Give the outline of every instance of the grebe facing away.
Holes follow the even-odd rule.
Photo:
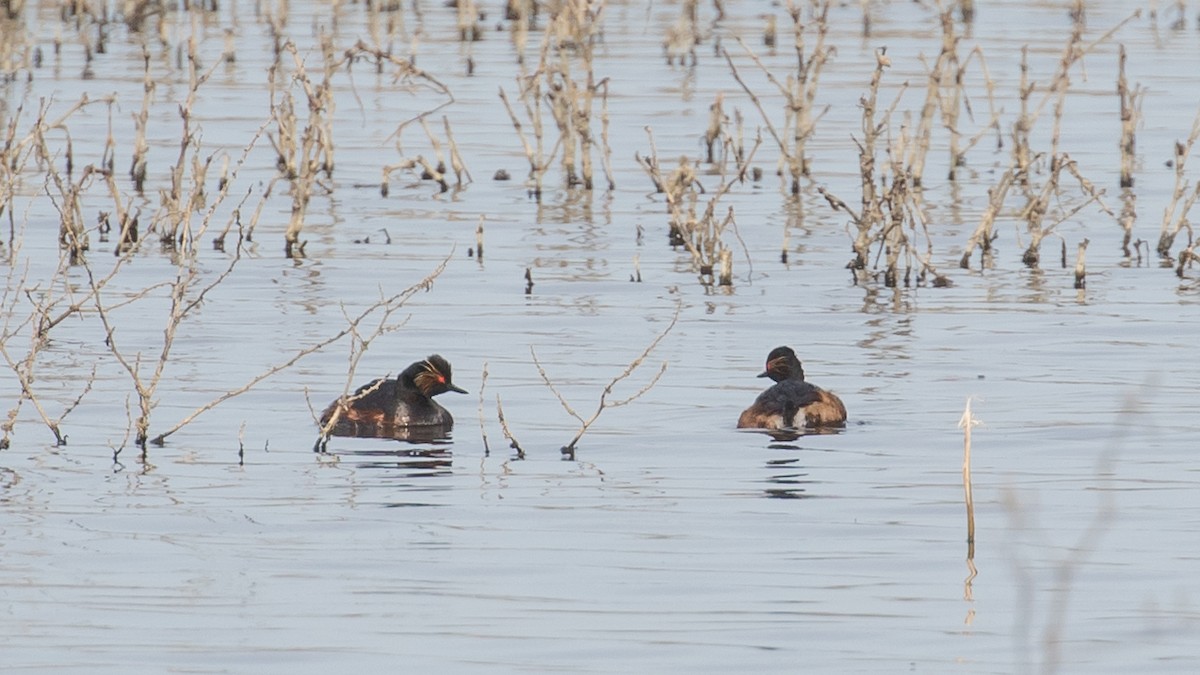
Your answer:
[[[758,396],[754,403],[741,414],[736,427],[775,430],[801,427],[816,428],[844,427],[847,415],[844,405],[836,395],[805,381],[802,364],[792,349],[786,346],[776,348],[768,354],[765,369],[758,377],[768,377],[776,383]]]
[[[453,418],[447,410],[433,400],[434,396],[447,392],[468,393],[451,382],[451,365],[441,355],[432,355],[425,359],[411,364],[394,379],[377,379],[357,389],[345,405],[339,399],[330,404],[321,414],[320,423],[323,429],[336,414],[334,433],[338,435],[364,435],[393,436],[398,431],[415,428],[449,430],[453,425]]]

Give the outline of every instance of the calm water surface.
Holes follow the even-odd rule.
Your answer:
[[[396,174],[387,199],[378,194],[382,165],[433,151],[420,128],[407,126],[394,149],[396,125],[443,100],[429,91],[403,92],[365,66],[337,79],[337,167],[331,193],[313,197],[305,232],[307,258],[285,259],[281,249],[291,202],[279,184],[238,264],[180,331],[152,419],[152,433],[344,326],[344,316],[420,280],[448,257],[445,273],[394,317],[404,326],[373,341],[354,381],[394,372],[432,351],[449,357],[467,394],[441,397],[458,421],[452,440],[433,444],[338,438],[318,457],[312,415],[344,388],[349,347],[339,342],[204,415],[140,461],[126,434],[131,381],[111,356],[94,315],[59,325],[37,365],[38,394],[53,417],[72,404],[95,367],[95,383],[62,424],[69,443],[58,447],[30,405],[20,407],[10,449],[0,453],[0,647],[5,670],[52,672],[327,672],[330,668],[404,671],[673,672],[1190,672],[1200,658],[1195,382],[1198,290],[1194,276],[1122,256],[1117,222],[1095,207],[1079,211],[1046,243],[1043,270],[1025,269],[1015,207],[1001,219],[994,267],[960,271],[956,262],[1009,155],[990,138],[972,152],[959,185],[945,183],[945,145],[935,146],[926,175],[933,262],[955,285],[897,290],[851,283],[845,216],[831,212],[815,185],[857,202],[858,107],[879,45],[894,59],[879,99],[890,101],[909,80],[895,117],[922,107],[925,69],[941,45],[935,10],[915,2],[873,2],[873,34],[863,37],[858,3],[832,9],[829,43],[836,46],[817,97],[829,107],[812,142],[814,181],[794,203],[773,176],[777,153],[765,144],[754,160],[767,177],[735,188],[718,206],[737,211],[734,286],[715,290],[698,283],[686,252],[669,248],[664,204],[632,157],[648,155],[650,126],[661,158],[698,157],[709,106],[720,91],[745,118],[748,138],[762,121],[712,47],[720,38],[780,125],[782,104],[733,39],[740,35],[782,77],[795,55],[760,45],[766,12],[789,24],[780,7],[728,0],[723,22],[704,4],[697,66],[666,65],[660,43],[681,12],[677,3],[608,2],[595,71],[610,80],[610,128],[616,191],[565,191],[557,168],[539,205],[521,185],[527,164],[496,90],[515,96],[518,67],[506,28],[464,48],[444,3],[407,3],[392,43],[454,92],[446,115],[475,182],[445,194],[410,174]],[[1142,14],[1095,48],[1072,74],[1062,145],[1118,210],[1116,43],[1129,49],[1129,80],[1147,87],[1139,143],[1137,236],[1153,243],[1175,180],[1167,162],[1195,116],[1200,32],[1169,29],[1175,10],[1113,0],[1088,3],[1087,43],[1140,7]],[[173,49],[195,33],[204,62],[216,63],[228,28],[236,35],[237,62],[217,67],[194,107],[204,152],[237,156],[270,114],[265,84],[271,41],[257,4],[228,2],[212,15],[165,14],[167,44],[148,43],[158,87],[150,118],[151,183],[160,190],[179,147],[178,105],[188,86]],[[61,111],[82,96],[119,95],[112,116],[121,189],[142,90],[142,39],[114,22],[86,80],[81,37],[50,2],[33,2],[3,30],[9,49],[41,48],[44,64],[1,85],[0,111],[27,134],[40,100]],[[1029,45],[1032,80],[1046,83],[1070,31],[1067,2],[981,2],[960,53],[982,47],[1005,130],[1016,116],[1019,47]],[[845,432],[781,441],[732,428],[738,413],[760,391],[763,356],[781,343],[797,348],[811,380],[842,395],[853,418]],[[29,315],[23,289],[46,289],[57,262],[57,213],[31,164],[5,217],[6,315]],[[588,416],[604,386],[666,328],[678,307],[679,322],[616,396],[633,395],[665,360],[666,374],[641,400],[603,413],[569,462],[558,452],[578,428],[537,374],[530,347],[569,402]],[[292,3],[285,27],[316,71],[315,34],[326,30],[340,50],[369,35],[363,6]],[[113,311],[120,340],[153,360],[169,300],[160,291]],[[171,257],[148,245],[117,276],[109,302],[175,276]],[[977,548],[968,564],[959,418],[969,397],[978,419],[972,446]],[[78,165],[98,162],[110,121],[104,107],[90,107],[68,122]],[[251,210],[274,175],[274,154],[262,138],[236,180]],[[1087,290],[1076,291],[1057,251],[1089,237]],[[980,71],[971,69],[972,133],[987,121]],[[210,280],[230,263],[203,241],[197,263]],[[496,396],[527,457],[517,460],[497,423]],[[96,184],[84,198],[88,224],[111,197]],[[14,406],[20,388],[9,370],[0,379],[0,402]],[[484,215],[486,256],[467,256]],[[112,265],[111,241],[90,256],[99,269]],[[29,345],[24,332],[8,348],[20,359]],[[1033,135],[1048,148],[1048,112]],[[484,26],[506,26],[494,2]],[[87,275],[76,267],[67,276],[78,291]],[[537,285],[524,294],[526,267]],[[504,167],[516,180],[491,180]]]

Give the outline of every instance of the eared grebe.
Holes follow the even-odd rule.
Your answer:
[[[790,347],[779,347],[772,350],[767,357],[765,371],[757,376],[771,378],[776,384],[759,395],[753,404],[739,416],[737,427],[775,430],[799,427],[819,428],[840,427],[845,425],[847,414],[842,401],[834,394],[805,381],[801,362]]]
[[[441,355],[432,355],[410,365],[394,379],[377,379],[361,387],[344,403],[339,399],[330,404],[321,414],[320,423],[323,429],[328,426],[332,417],[337,416],[333,427],[335,435],[370,435],[389,436],[413,427],[451,429],[454,420],[447,410],[431,399],[435,396],[447,392],[468,393],[451,382],[451,365]]]

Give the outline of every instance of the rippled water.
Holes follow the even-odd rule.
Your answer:
[[[981,143],[958,186],[944,182],[944,150],[931,153],[927,184],[934,262],[954,286],[895,289],[852,283],[845,221],[808,185],[797,207],[779,191],[771,147],[759,149],[763,181],[736,187],[720,204],[736,208],[735,285],[711,290],[697,282],[686,253],[668,247],[665,207],[632,157],[649,154],[648,125],[661,157],[698,156],[709,105],[719,91],[752,129],[761,121],[712,47],[740,35],[782,74],[795,57],[760,47],[767,4],[727,1],[723,22],[701,7],[705,35],[695,68],[664,64],[660,43],[681,10],[676,3],[609,2],[596,73],[609,78],[615,192],[564,191],[555,171],[540,205],[521,185],[526,163],[496,90],[516,91],[513,45],[502,30],[464,48],[456,39],[453,9],[431,2],[406,3],[400,46],[455,94],[447,115],[475,182],[445,194],[405,173],[380,197],[380,167],[400,159],[388,136],[434,97],[400,92],[365,68],[339,81],[337,168],[332,194],[314,196],[305,232],[307,258],[287,259],[281,250],[291,202],[279,185],[239,263],[180,331],[152,419],[152,433],[338,329],[378,297],[417,282],[447,258],[446,271],[401,310],[404,327],[376,339],[358,369],[357,384],[439,351],[469,394],[441,397],[458,421],[451,441],[431,445],[337,437],[317,456],[312,415],[344,388],[348,346],[322,351],[197,419],[140,460],[126,438],[131,382],[111,356],[95,316],[60,324],[38,362],[38,392],[52,417],[71,405],[95,366],[94,386],[62,423],[68,444],[58,447],[28,402],[19,411],[10,449],[0,452],[0,649],[6,669],[91,672],[384,670],[953,672],[1191,670],[1199,656],[1195,489],[1196,280],[1150,261],[1123,258],[1114,218],[1087,208],[1059,227],[1069,249],[1089,237],[1087,290],[1077,291],[1050,238],[1041,271],[1022,266],[1015,213],[1001,219],[994,267],[960,271],[957,258],[1009,156]],[[1172,31],[1173,8],[1143,13],[1093,50],[1073,74],[1062,144],[1117,209],[1116,42],[1130,50],[1129,79],[1148,88],[1139,138],[1137,237],[1154,242],[1173,184],[1172,145],[1186,137],[1195,113],[1196,22]],[[161,188],[177,153],[186,73],[175,67],[174,46],[195,30],[204,61],[214,63],[233,29],[239,56],[202,87],[195,110],[204,148],[237,156],[270,112],[264,85],[271,41],[254,5],[230,3],[209,16],[166,13],[168,49],[150,41],[159,88],[151,120],[151,182]],[[829,106],[812,143],[814,182],[856,201],[858,108],[879,45],[893,58],[881,101],[910,81],[897,112],[920,110],[925,67],[941,45],[936,13],[926,3],[874,2],[872,35],[863,37],[857,3],[831,10],[831,59],[817,98]],[[143,85],[141,41],[114,22],[86,80],[80,39],[51,3],[30,3],[23,16],[27,43],[44,51],[44,65],[3,84],[2,112],[26,130],[41,99],[62,110],[80,97],[119,93],[113,116],[121,178]],[[981,45],[1006,129],[1016,114],[1019,46],[1029,44],[1033,79],[1045,83],[1071,29],[1065,1],[979,3],[961,54]],[[844,432],[780,441],[732,427],[759,389],[763,356],[782,343],[798,350],[811,380],[844,397],[852,419]],[[4,215],[8,315],[30,311],[20,289],[47,287],[57,260],[58,215],[34,172]],[[578,428],[539,376],[530,348],[579,414],[590,415],[604,386],[667,327],[678,307],[678,324],[615,396],[631,396],[666,362],[664,377],[637,402],[604,411],[568,462],[558,452]],[[323,27],[342,49],[366,33],[363,6],[295,3],[286,26],[305,51]],[[114,312],[118,339],[152,359],[159,348],[167,296],[158,292]],[[977,547],[968,563],[959,418],[969,397],[977,418],[972,447]],[[171,258],[148,246],[117,276],[113,299],[175,276]],[[98,161],[109,121],[97,106],[68,123],[78,165]],[[275,168],[265,139],[236,180],[253,207]],[[1139,3],[1089,2],[1086,41],[1096,40]],[[231,260],[202,241],[198,264],[213,279]],[[409,127],[402,136],[407,155],[431,152],[422,131]],[[509,449],[496,415],[496,396],[526,458]],[[20,388],[6,369],[0,399],[9,409]],[[89,225],[108,196],[94,188],[85,201]],[[484,215],[485,257],[467,256]],[[746,57],[737,58],[745,77],[770,91]],[[111,265],[111,241],[91,254],[96,267]],[[975,79],[973,105],[979,125],[988,110]],[[28,345],[23,336],[7,346],[19,359]],[[78,267],[68,273],[77,291],[87,280]],[[492,5],[484,25],[506,24]],[[502,167],[517,180],[490,179]]]

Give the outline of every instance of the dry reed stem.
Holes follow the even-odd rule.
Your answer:
[[[726,255],[727,248],[722,239],[725,229],[732,225],[736,235],[736,225],[732,209],[728,209],[724,219],[717,219],[716,209],[720,200],[739,182],[743,181],[748,167],[762,142],[761,136],[746,156],[738,161],[731,173],[726,162],[720,165],[722,183],[711,194],[701,215],[697,211],[700,195],[704,190],[693,164],[685,157],[681,157],[679,165],[667,178],[662,175],[651,128],[646,128],[652,152],[648,158],[636,157],[667,202],[672,244],[683,245],[692,257],[694,267],[704,285],[728,286],[732,284],[732,255]],[[726,152],[724,158],[736,157],[738,153]],[[715,272],[722,265],[720,274]]]
[[[88,298],[93,304],[106,336],[106,344],[116,360],[131,377],[138,400],[138,414],[135,422],[134,439],[145,455],[151,413],[156,404],[154,397],[169,359],[179,326],[204,300],[209,293],[230,276],[241,259],[240,243],[225,269],[204,285],[197,288],[200,276],[192,255],[195,251],[191,242],[205,234],[214,214],[227,195],[229,187],[228,182],[209,205],[204,206],[209,210],[198,229],[193,232],[187,216],[183,237],[172,237],[171,241],[180,246],[176,264],[176,280],[165,285],[170,289],[171,307],[165,322],[161,347],[156,359],[153,372],[148,376],[143,377],[141,352],[132,358],[124,353],[116,339],[116,328],[110,320],[110,312],[132,300],[121,301],[105,306],[101,296],[102,290],[136,251],[136,242],[123,249],[119,246],[117,262],[106,276],[98,278],[90,264],[85,260],[79,261],[88,276]],[[179,202],[188,204],[188,213],[203,203],[203,173],[197,161],[192,166],[193,186],[188,195],[175,197]],[[123,215],[119,193],[110,171],[106,176],[109,189],[123,224],[122,234],[124,242],[129,220]],[[244,149],[238,164],[239,169],[265,129],[265,124]],[[168,435],[189,422],[190,417],[153,441],[158,445]],[[144,297],[162,285],[157,284],[145,288],[135,294],[134,298]],[[227,396],[192,414],[192,418],[232,396]],[[180,109],[185,121],[190,116],[190,103]],[[182,178],[177,174],[174,185],[182,184]],[[175,216],[168,211],[167,218],[174,220]],[[85,176],[94,170],[88,167]]]
[[[910,145],[906,162],[911,172],[914,186],[921,186],[926,156],[930,147],[934,114],[940,110],[946,110],[942,92],[945,78],[954,78],[956,85],[953,89],[958,90],[957,82],[958,62],[957,47],[959,39],[955,32],[955,24],[950,9],[942,8],[939,16],[942,29],[942,46],[938,56],[927,77],[926,95],[919,119],[915,142]],[[951,155],[956,151],[954,134],[951,134]],[[953,179],[954,167],[952,162],[949,176]],[[949,128],[953,129],[954,125],[948,123]]]
[[[968,398],[961,418],[958,424],[959,428],[963,429],[964,437],[964,449],[962,470],[967,520],[968,559],[973,559],[975,542],[975,526],[973,497],[971,473],[971,448],[972,428],[980,423],[975,419],[971,410],[971,399]]]
[[[1015,175],[1021,178],[1027,201],[1024,215],[1031,216],[1030,229],[1035,241],[1022,257],[1027,265],[1037,265],[1036,243],[1041,237],[1040,217],[1048,206],[1049,195],[1044,189],[1041,194],[1028,183],[1035,157],[1030,147],[1029,136],[1035,122],[1049,101],[1055,101],[1049,160],[1051,176],[1047,186],[1053,190],[1058,178],[1058,162],[1067,157],[1058,151],[1066,95],[1069,88],[1071,70],[1085,55],[1104,43],[1124,25],[1140,15],[1139,9],[1092,42],[1083,43],[1081,22],[1076,22],[1069,40],[1065,46],[1058,65],[1044,96],[1034,108],[1030,109],[1030,98],[1036,87],[1029,82],[1027,48],[1023,48],[1020,70],[1021,78],[1019,90],[1020,113],[1012,131]],[[1093,196],[1100,194],[1092,191]]]
[[[49,343],[46,333],[35,329],[35,317],[38,325],[43,324],[51,308],[59,302],[53,294],[53,282],[43,293],[35,293],[36,289],[26,289],[24,295],[28,301],[34,305],[34,309],[15,325],[12,320],[18,316],[17,306],[20,296],[14,289],[26,288],[28,262],[19,282],[14,286],[16,267],[10,267],[4,294],[0,302],[4,316],[3,327],[0,331],[0,356],[17,378],[21,393],[4,422],[0,423],[0,449],[8,448],[19,410],[23,402],[28,400],[42,421],[55,437],[56,445],[61,446],[66,444],[66,437],[61,430],[62,422],[70,412],[76,408],[92,387],[95,377],[95,365],[83,389],[72,404],[68,405],[56,418],[52,418],[43,405],[34,388],[36,380],[34,372],[38,356]],[[9,350],[9,346],[15,344],[17,336],[29,330],[29,343],[23,357],[17,359]],[[65,277],[66,265],[60,265],[56,277]]]
[[[714,151],[718,146],[717,141],[725,135],[724,126],[728,121],[728,117],[723,110],[723,93],[718,92],[714,101],[709,108],[709,117],[708,126],[705,132],[704,139],[706,150],[706,163],[710,164],[714,163]]]
[[[459,187],[463,186],[465,182],[473,182],[469,172],[459,150],[453,135],[448,117],[443,116],[443,127],[446,135],[451,168],[455,175],[456,183]]]
[[[1133,173],[1136,160],[1136,129],[1141,117],[1141,106],[1146,90],[1139,85],[1131,89],[1126,81],[1125,69],[1127,58],[1125,47],[1122,43],[1119,50],[1117,89],[1121,123],[1120,158],[1120,188],[1131,188],[1134,183]],[[1123,247],[1128,257],[1129,236],[1128,232]]]
[[[1086,250],[1090,240],[1085,239],[1078,244],[1077,257],[1074,272],[1075,281],[1074,282],[1074,288],[1081,290],[1086,288]]]
[[[53,123],[47,123],[44,109],[30,135],[15,145],[11,142],[15,137],[15,127],[9,126],[9,142],[6,153],[16,148],[19,156],[21,144],[31,143],[35,151],[34,156],[42,161],[47,170],[47,184],[56,184],[64,196],[65,211],[72,220],[67,226],[64,238],[64,258],[57,274],[64,275],[68,265],[74,263],[83,265],[88,271],[90,283],[82,297],[73,294],[66,302],[50,292],[38,294],[37,300],[27,293],[34,309],[15,330],[27,325],[30,329],[30,347],[23,360],[16,360],[7,349],[13,328],[10,315],[5,323],[4,358],[22,384],[22,398],[28,398],[59,444],[65,443],[66,438],[59,429],[67,414],[76,408],[92,387],[90,379],[76,399],[56,419],[51,419],[32,388],[34,363],[51,330],[68,317],[82,314],[84,305],[98,300],[100,290],[112,280],[121,268],[126,254],[136,248],[130,233],[134,220],[129,218],[116,185],[111,165],[113,143],[110,135],[106,141],[105,168],[85,167],[78,184],[62,178],[55,168],[46,140],[46,130],[61,128],[70,140],[64,123],[67,116],[90,102],[86,98]],[[82,254],[86,240],[86,233],[75,231],[74,227],[82,223],[82,213],[78,204],[79,194],[100,175],[108,186],[121,228],[121,236],[117,251],[120,259],[107,276],[97,279]],[[153,284],[106,309],[111,310],[145,297],[152,292],[170,284]],[[5,443],[16,413],[15,407],[5,427]],[[12,162],[6,161],[6,166],[16,167],[16,156]],[[144,395],[148,390],[139,384],[140,392]]]
[[[204,208],[203,190],[206,172],[212,157],[203,162],[199,161],[200,141],[197,130],[193,128],[193,109],[199,89],[206,83],[220,64],[215,62],[206,72],[201,72],[194,35],[188,42],[188,73],[189,83],[187,96],[178,108],[183,124],[178,156],[171,168],[169,189],[161,192],[162,203],[167,212],[166,229],[158,234],[163,243],[173,246],[186,255],[192,253],[196,234],[191,227],[191,214]],[[187,171],[189,164],[189,150],[192,151],[190,176]],[[192,179],[190,190],[185,185],[188,178]],[[155,230],[153,225],[148,231]]]
[[[502,89],[501,97],[522,142],[531,166],[530,179],[532,196],[540,200],[543,188],[543,179],[551,161],[560,149],[566,188],[582,187],[590,191],[594,187],[593,148],[601,148],[602,162],[610,188],[614,185],[609,156],[611,152],[607,138],[607,79],[596,80],[594,69],[594,43],[600,33],[605,6],[603,2],[589,2],[585,0],[564,0],[556,8],[543,33],[538,66],[533,72],[519,79],[521,96],[535,141],[532,145],[522,133],[522,124]],[[542,121],[543,101],[558,131],[553,150],[548,156],[544,151],[545,131]],[[597,94],[602,99],[602,142],[597,142],[592,123]]]
[[[802,20],[802,9],[795,0],[787,0],[786,8],[793,25],[793,42],[797,60],[797,70],[788,74],[784,82],[780,82],[743,40],[735,36],[737,42],[770,83],[774,85],[785,99],[783,133],[779,132],[772,123],[758,96],[743,79],[727,50],[722,50],[732,75],[757,109],[781,153],[781,174],[790,177],[790,194],[799,194],[801,179],[809,176],[811,170],[805,148],[824,112],[816,113],[815,100],[822,68],[835,51],[834,47],[825,47],[825,41],[828,30],[827,18],[830,7],[829,0],[807,0],[816,28],[816,42],[811,50],[806,49],[805,40],[806,25]]]
[[[8,147],[7,152],[17,158],[27,147],[45,172],[46,178],[45,190],[60,215],[59,242],[61,247],[69,252],[71,262],[77,262],[90,247],[80,201],[81,194],[92,176],[93,171],[85,171],[77,182],[72,180],[73,162],[71,137],[65,121],[77,112],[95,103],[101,103],[111,106],[115,103],[115,96],[92,100],[85,94],[54,121],[47,121],[50,103],[43,102],[33,128],[28,135]],[[56,168],[57,153],[51,151],[46,136],[50,131],[61,131],[65,138],[65,177]],[[52,184],[55,192],[49,191]]]
[[[149,151],[149,145],[146,139],[149,117],[150,106],[153,100],[156,85],[151,73],[150,64],[150,56],[147,48],[143,45],[143,61],[144,65],[143,82],[143,96],[139,112],[133,116],[135,134],[133,144],[133,150],[130,168],[130,177],[134,184],[136,190],[139,194],[143,194],[148,168],[146,157]]]
[[[967,242],[965,249],[960,261],[960,267],[967,270],[970,266],[970,259],[976,247],[981,250],[981,256],[985,258],[990,253],[995,236],[994,231],[994,222],[1002,209],[1009,190],[1016,178],[1016,171],[1015,166],[1010,166],[1000,178],[997,184],[988,189],[988,203],[980,219],[979,223]],[[981,258],[981,268],[985,267],[985,262]]]
[[[533,184],[532,192],[540,197],[543,177],[548,167],[549,158],[544,157],[542,153],[542,134],[540,126],[535,126],[535,137],[537,141],[537,148],[531,145],[524,131],[523,125],[513,109],[502,86],[499,90],[499,95],[511,120],[518,137],[522,144],[527,160],[530,165],[528,177]]]
[[[999,140],[1000,130],[1000,113],[995,101],[995,84],[990,75],[982,49],[976,45],[960,64],[954,51],[943,63],[944,73],[939,79],[939,83],[943,83],[948,79],[953,82],[948,95],[938,96],[942,125],[948,132],[949,167],[948,180],[956,180],[958,168],[966,165],[966,155],[989,131],[995,131]],[[972,103],[966,93],[965,82],[968,70],[976,60],[979,64],[989,108],[989,120],[962,143],[964,135],[959,129],[959,120],[963,110],[973,119]],[[912,169],[918,180],[923,176],[923,167]],[[952,35],[952,27],[951,34],[955,47],[960,38]]]
[[[1026,221],[1030,242],[1022,257],[1023,263],[1031,267],[1038,266],[1040,259],[1039,248],[1043,239],[1053,233],[1059,224],[1069,219],[1084,208],[1094,202],[1107,214],[1115,218],[1115,214],[1102,202],[1103,191],[1098,189],[1080,173],[1074,160],[1064,154],[1050,161],[1050,173],[1046,182],[1039,192],[1026,191],[1028,200],[1020,214],[1021,219]],[[1056,214],[1056,219],[1048,225],[1044,223],[1052,201],[1060,194],[1060,180],[1064,169],[1075,178],[1087,199],[1067,210]]]
[[[320,414],[312,404],[307,387],[305,390],[305,394],[310,413],[314,420],[318,422],[319,430],[318,438],[314,444],[313,452],[326,454],[328,442],[332,434],[332,430],[338,426],[345,414],[354,403],[370,395],[382,387],[391,376],[389,371],[369,385],[363,387],[352,394],[343,394],[338,400],[338,404],[324,424],[320,424]]]
[[[517,459],[525,459],[525,452],[520,444],[509,428],[506,418],[504,414],[500,395],[497,394],[496,399],[498,420],[504,437],[509,443],[510,448],[516,451],[517,455]]]
[[[667,368],[667,362],[663,362],[657,373],[641,388],[631,395],[623,399],[612,401],[607,400],[615,386],[626,379],[641,366],[649,355],[675,326],[681,313],[682,304],[677,304],[675,311],[668,325],[657,335],[641,354],[627,365],[625,369],[607,384],[600,394],[595,411],[586,419],[573,408],[554,384],[540,362],[532,345],[530,351],[534,363],[543,381],[556,397],[566,412],[580,422],[580,428],[572,439],[560,449],[562,453],[568,459],[574,459],[577,443],[605,409],[620,407],[633,402],[648,392],[659,380]]]
[[[1171,199],[1164,210],[1157,250],[1159,256],[1165,259],[1170,259],[1170,251],[1175,239],[1184,228],[1188,229],[1190,234],[1190,224],[1187,216],[1200,194],[1200,180],[1193,186],[1186,177],[1186,163],[1191,154],[1193,146],[1200,137],[1200,111],[1198,111],[1186,142],[1175,142],[1173,165],[1175,179]]]
[[[479,395],[478,416],[482,443],[485,457],[490,455],[490,450],[485,423],[484,406],[485,402],[484,393],[486,387],[488,376],[488,363],[485,361],[482,367]]]
[[[680,66],[687,65],[688,60],[693,68],[697,63],[696,47],[699,43],[701,37],[698,22],[698,0],[681,0],[680,5],[680,13],[675,23],[667,31],[663,46],[668,65],[673,65],[677,59]]]
[[[408,87],[410,91],[424,86],[445,99],[400,124],[390,137],[398,137],[407,125],[415,121],[424,122],[425,118],[452,103],[454,99],[449,89],[434,77],[414,66],[411,61],[396,57],[381,49],[371,47],[361,40],[352,47],[339,53],[335,51],[331,37],[321,35],[322,73],[320,81],[312,79],[297,48],[291,41],[283,42],[278,49],[291,55],[293,67],[289,82],[304,91],[307,104],[308,116],[304,129],[300,129],[295,112],[296,107],[289,87],[280,94],[276,91],[276,73],[282,65],[273,65],[269,79],[273,114],[278,132],[269,136],[278,156],[278,168],[292,188],[292,213],[285,235],[285,253],[290,257],[304,256],[304,244],[300,239],[308,204],[315,186],[320,185],[319,176],[331,177],[334,167],[333,121],[335,112],[333,92],[335,76],[344,69],[350,75],[353,64],[359,61],[373,62],[380,71],[385,63],[394,66],[394,81]],[[459,156],[454,170],[465,172]],[[457,150],[451,145],[452,164]],[[384,167],[385,184],[390,167]],[[444,176],[439,183],[445,186]]]
[[[884,129],[888,127],[890,114],[878,123],[875,117],[878,93],[884,70],[892,65],[886,54],[886,47],[875,51],[876,62],[866,95],[861,98],[863,140],[855,142],[859,149],[861,208],[857,213],[843,201],[827,192],[823,187],[818,190],[835,210],[842,210],[850,215],[857,229],[857,233],[852,248],[856,256],[850,265],[852,270],[866,270],[870,245],[874,237],[874,231],[883,218],[875,186],[876,144]]]

